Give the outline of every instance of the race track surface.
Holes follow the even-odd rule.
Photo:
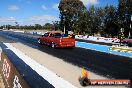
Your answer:
[[[54,56],[59,58],[65,61],[78,66],[80,67],[84,67],[88,70],[95,72],[99,74],[110,78],[123,79],[128,79],[132,80],[132,58],[125,57],[111,54],[100,52],[92,50],[79,48],[67,49],[52,49],[51,47],[43,45],[39,45],[37,42],[36,38],[31,35],[29,36],[24,35],[26,34],[17,33],[16,32],[14,36],[14,33],[12,32],[2,32],[1,31],[2,35],[11,36],[15,38],[19,38],[18,40],[33,48],[35,48],[39,50]]]

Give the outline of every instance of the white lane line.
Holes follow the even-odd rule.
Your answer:
[[[27,56],[22,52],[14,47],[10,44],[8,43],[3,43],[11,50],[21,59],[34,70],[41,76],[56,88],[78,88],[76,87],[67,81],[62,78],[57,76],[56,74],[45,67],[41,65],[34,60]]]

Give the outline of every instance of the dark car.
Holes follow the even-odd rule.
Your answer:
[[[130,47],[132,47],[132,39],[126,38],[122,40],[122,43],[124,43],[128,45]]]

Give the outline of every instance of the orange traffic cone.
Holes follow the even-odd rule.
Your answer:
[[[82,71],[82,77],[88,77],[88,71],[85,71],[83,66]]]
[[[88,71],[85,71],[83,66],[82,71],[82,75],[79,79],[80,84],[83,86],[91,85],[90,84],[90,79],[88,77]]]

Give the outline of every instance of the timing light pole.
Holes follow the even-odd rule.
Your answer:
[[[123,31],[124,33],[124,28],[121,28],[120,31],[120,45],[121,47],[121,42],[124,36]]]
[[[66,20],[66,9],[64,9],[64,35],[66,32],[65,22]]]
[[[65,27],[65,18],[64,20],[64,35],[66,30]]]
[[[132,14],[131,16],[130,27],[130,29],[128,37],[129,39],[131,36],[131,26],[132,18]]]

